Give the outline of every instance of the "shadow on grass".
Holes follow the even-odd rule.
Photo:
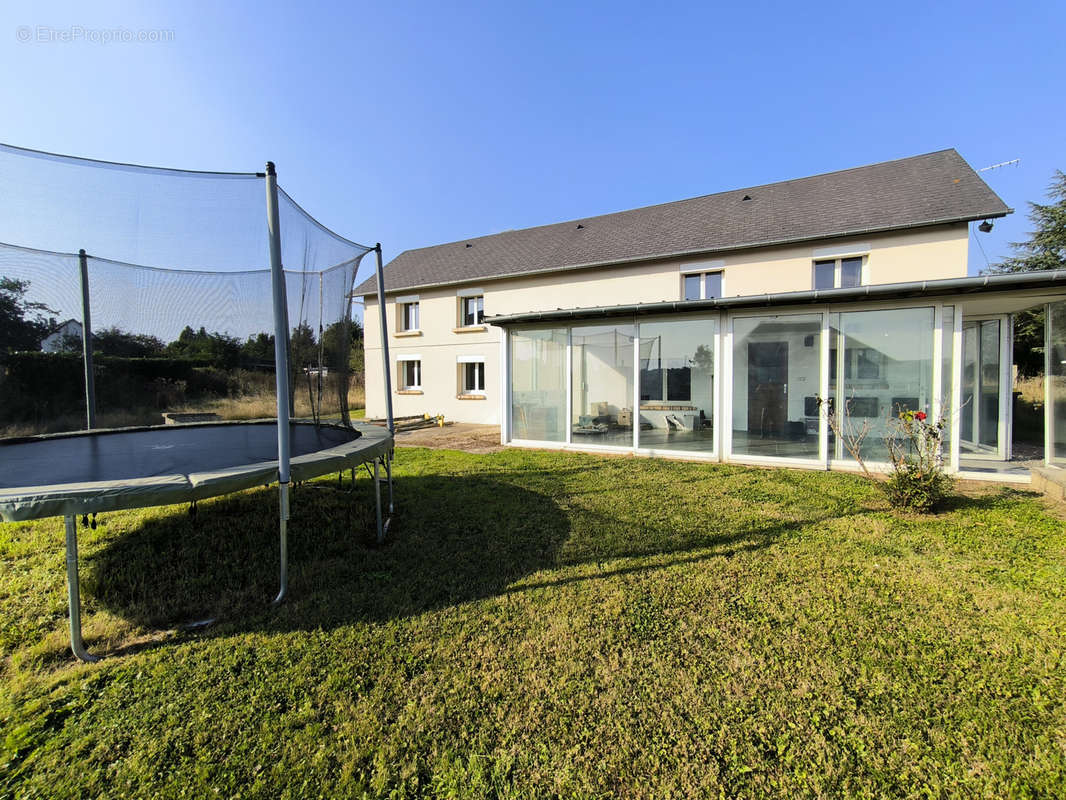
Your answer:
[[[936,507],[935,512],[939,514],[951,513],[958,511],[981,511],[999,508],[1024,499],[1034,499],[1040,497],[1040,493],[1030,490],[1004,486],[998,486],[976,495],[963,494],[957,491],[952,492]]]
[[[764,524],[708,530],[704,527],[680,528],[631,519],[632,509],[595,513],[563,510],[547,490],[530,490],[490,475],[404,476],[396,480],[397,516],[385,545],[375,545],[373,493],[370,481],[360,480],[353,491],[336,489],[336,482],[306,484],[295,491],[289,531],[289,598],[278,609],[268,605],[278,588],[277,491],[263,490],[203,503],[196,518],[177,512],[151,519],[110,539],[101,549],[84,558],[83,583],[85,600],[139,625],[158,630],[214,617],[218,632],[330,628],[359,621],[383,621],[506,593],[514,583],[544,569],[633,557],[705,550],[692,561],[765,547],[785,532],[807,523],[767,519]],[[604,574],[660,568],[665,564],[615,565]],[[550,578],[522,586],[519,590],[569,582]],[[571,525],[580,525],[583,542],[573,546]]]

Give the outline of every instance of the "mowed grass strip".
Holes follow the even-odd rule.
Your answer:
[[[81,531],[86,629],[90,647],[111,657],[97,665],[75,665],[67,654],[61,520],[0,526],[0,642],[5,652],[0,699],[0,796],[7,797],[886,797],[1053,797],[1066,795],[1066,524],[1031,493],[995,488],[974,491],[931,518],[893,514],[876,489],[855,476],[513,450],[490,455],[406,449],[397,452],[397,523],[386,546],[373,545],[372,485],[365,475],[339,489],[335,478],[297,487],[291,529],[291,597],[281,608],[269,607],[277,583],[276,492],[258,491],[201,504],[194,519],[181,507],[102,515],[98,529]],[[180,624],[210,618],[217,622],[197,633]]]

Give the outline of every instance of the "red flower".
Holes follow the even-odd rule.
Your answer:
[[[924,421],[927,417],[926,413],[922,411],[917,411],[914,416],[918,421]]]

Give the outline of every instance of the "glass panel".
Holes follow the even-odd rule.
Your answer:
[[[980,374],[979,411],[980,429],[979,427],[979,444],[998,451],[999,439],[1000,356],[1000,320],[985,320],[980,323]]]
[[[419,305],[416,301],[412,303],[407,303],[403,305],[403,330],[418,330],[419,326]]]
[[[941,415],[944,421],[943,440],[943,456],[947,464],[951,451],[951,444],[953,433],[951,422],[953,403],[952,388],[953,353],[954,331],[954,306],[946,306],[943,308],[942,321],[941,402]]]
[[[861,455],[869,462],[886,462],[890,460],[886,439],[894,424],[894,419],[904,410],[931,412],[932,384],[933,308],[924,308],[883,310],[834,314],[832,335],[836,338],[844,367],[844,381],[832,385],[831,394],[835,396],[835,408],[842,413],[841,424],[845,437],[853,443],[865,431],[865,437],[861,443]],[[837,458],[853,459],[846,441],[834,442]]]
[[[975,450],[975,433],[978,429],[977,414],[977,381],[979,358],[979,340],[976,323],[969,322],[963,325],[963,357],[960,414],[960,452],[971,452]]]
[[[653,449],[713,452],[714,354],[714,338],[717,331],[717,320],[688,320],[681,321],[642,323],[640,327],[640,361],[641,391],[639,447]]]
[[[420,389],[420,362],[415,360],[404,360],[400,362],[400,386],[401,390]]]
[[[483,297],[478,297],[464,298],[463,303],[463,318],[462,322],[463,326],[469,326],[480,325],[483,320]]]
[[[712,272],[705,275],[705,299],[714,299],[722,297],[722,272]]]
[[[1051,345],[1050,350],[1050,418],[1052,446],[1051,460],[1061,463],[1066,462],[1066,302],[1051,303],[1051,312],[1049,320]]]
[[[841,288],[849,288],[861,286],[862,267],[862,257],[857,258],[846,258],[841,260]]]
[[[571,332],[572,350],[572,397],[571,441],[576,444],[632,446],[634,357],[633,342],[636,332],[634,325],[574,327]]]
[[[464,376],[463,391],[469,393],[480,393],[484,391],[484,362],[471,362],[463,365],[463,372]]]
[[[819,422],[818,404],[820,361],[821,314],[804,314],[783,316],[735,319],[733,323],[733,374],[732,453],[787,458],[818,458]]]
[[[815,261],[814,266],[813,288],[816,290],[833,289],[835,284],[835,271],[836,261]]]
[[[700,275],[696,274],[684,276],[684,300],[696,300],[700,299]]]
[[[999,435],[1000,358],[1000,319],[965,322],[963,333],[964,364],[963,369],[963,405],[961,409],[961,453],[998,455],[1000,449]]]
[[[565,328],[537,330],[514,330],[511,335],[511,438],[538,441],[564,442],[566,438],[565,420],[566,414],[566,360],[567,332]]]

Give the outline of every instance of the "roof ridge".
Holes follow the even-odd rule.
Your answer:
[[[478,235],[401,251],[396,258],[406,253],[416,253],[420,251],[474,242],[511,233],[516,233],[586,222],[631,212],[637,212],[735,193],[744,192],[775,186],[782,186],[825,177],[837,175],[905,161],[911,161],[951,152],[956,155],[969,166],[955,148],[951,147],[920,154],[873,162],[867,164],[777,181],[772,181],[751,186],[734,188],[668,201],[553,222],[517,228],[511,228],[493,233]]]
[[[827,238],[862,235],[1002,216],[1012,211],[954,147],[926,153],[628,209],[477,236],[403,251],[390,261],[385,275],[388,291],[590,267],[670,257],[689,256]],[[361,294],[371,283],[359,284]]]

